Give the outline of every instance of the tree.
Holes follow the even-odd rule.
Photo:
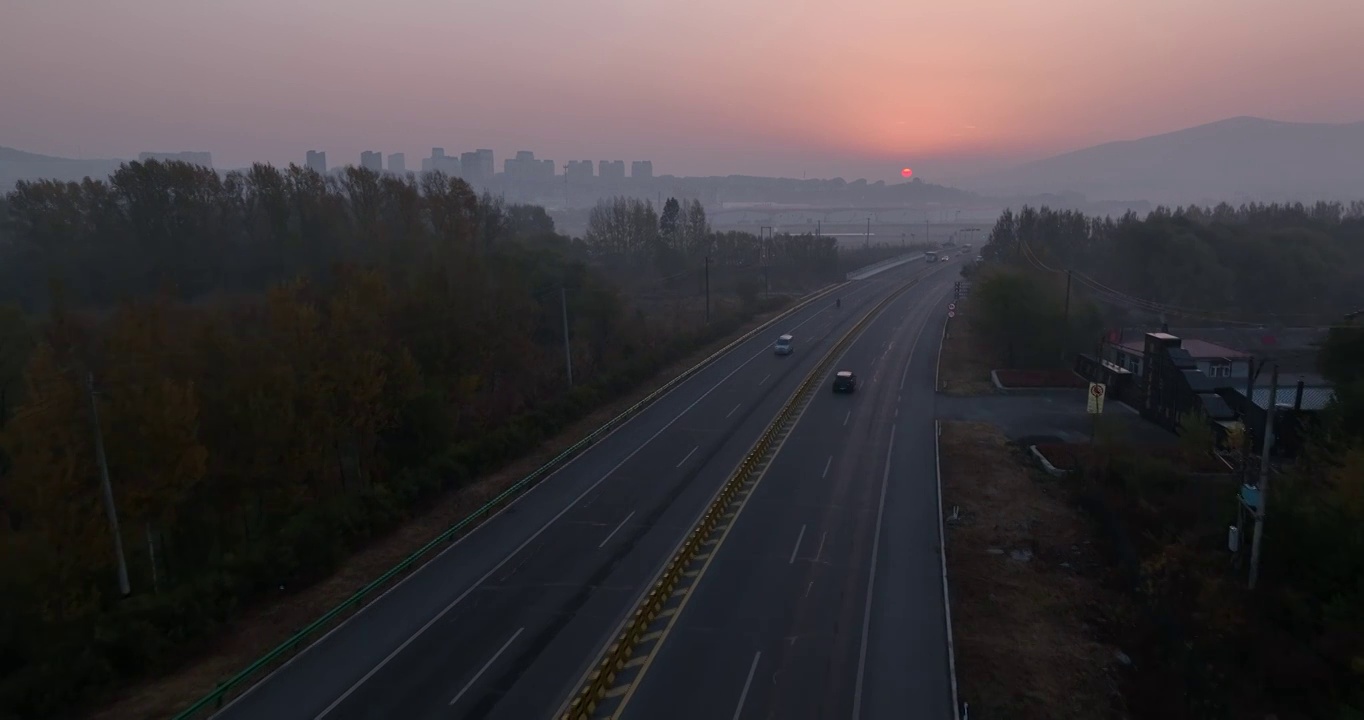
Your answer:
[[[675,247],[678,239],[679,225],[679,219],[681,211],[680,205],[676,198],[670,197],[664,205],[659,224],[659,233],[664,242],[671,246]]]

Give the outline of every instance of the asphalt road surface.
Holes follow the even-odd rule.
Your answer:
[[[873,720],[953,717],[939,544],[934,413],[934,376],[943,316],[956,272],[935,274],[896,300],[857,338],[834,368],[854,370],[861,384],[850,396],[831,393],[832,376],[826,377],[736,519],[623,702],[623,720],[710,718]]]
[[[700,513],[817,359],[863,313],[911,277],[922,274],[937,279],[956,274],[940,265],[911,264],[851,284],[839,291],[843,307],[835,308],[833,296],[800,310],[697,374],[437,557],[219,712],[223,720],[320,719],[546,718],[559,707]],[[794,354],[774,356],[771,343],[783,332],[794,335]],[[876,390],[871,386],[851,402],[866,402]]]

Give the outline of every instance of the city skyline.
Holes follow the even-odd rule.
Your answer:
[[[910,6],[885,0],[853,2],[835,11],[808,0],[703,1],[681,14],[650,5],[591,0],[569,5],[533,0],[450,4],[407,0],[380,7],[348,0],[329,4],[327,14],[300,2],[248,0],[215,7],[158,0],[130,0],[117,6],[19,2],[7,7],[0,42],[17,57],[44,57],[42,64],[0,67],[2,144],[66,157],[129,157],[147,147],[210,148],[222,167],[294,161],[301,147],[325,147],[340,158],[378,147],[411,155],[468,137],[504,155],[528,146],[551,158],[649,157],[674,173],[890,178],[907,164],[928,179],[1007,165],[1108,141],[1135,138],[1245,114],[1287,121],[1346,122],[1364,119],[1364,95],[1340,91],[1353,85],[1354,38],[1364,23],[1364,5],[1354,0],[1304,0],[1286,14],[1263,0],[1154,1],[1129,8],[1080,0],[1051,0],[1030,5],[984,0]],[[460,28],[461,43],[448,42],[449,28]]]

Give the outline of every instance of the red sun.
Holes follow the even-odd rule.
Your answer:
[[[907,178],[911,177],[914,174],[910,168],[906,167],[901,170],[902,177]]]

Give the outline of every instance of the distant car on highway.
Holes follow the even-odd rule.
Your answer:
[[[840,370],[835,375],[832,388],[834,393],[851,393],[856,389],[857,381],[856,375],[852,371],[844,370]]]
[[[789,334],[782,334],[777,340],[774,346],[774,353],[777,355],[790,355],[793,351],[793,337]]]

